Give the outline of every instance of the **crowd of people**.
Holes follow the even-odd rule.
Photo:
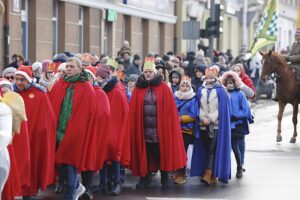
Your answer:
[[[31,64],[20,55],[14,55],[11,64],[3,70],[0,82],[0,172],[0,192],[3,200],[12,200],[17,196],[22,196],[24,200],[36,199],[39,190],[45,190],[50,184],[55,184],[55,193],[64,193],[66,200],[93,199],[93,193],[120,195],[125,177],[125,169],[130,170],[133,176],[139,176],[140,180],[136,185],[136,189],[144,189],[150,186],[154,174],[160,170],[162,187],[168,185],[171,181],[177,184],[185,184],[187,175],[187,160],[191,159],[190,176],[199,176],[202,183],[208,186],[221,182],[226,183],[231,179],[231,150],[233,151],[237,166],[236,178],[242,178],[245,170],[245,137],[249,132],[249,124],[253,122],[253,115],[250,108],[250,100],[255,98],[255,70],[249,77],[244,68],[247,63],[240,59],[234,60],[230,51],[224,53],[216,52],[213,60],[205,56],[202,50],[179,55],[170,52],[162,56],[149,52],[143,63],[140,55],[132,55],[132,50],[128,42],[124,41],[116,59],[103,55],[99,56],[91,53],[75,54],[67,52],[57,54],[51,59]],[[12,105],[18,98],[16,105],[23,105],[23,115]],[[193,144],[193,153],[188,159],[187,148]],[[13,128],[17,120],[18,128]],[[99,184],[93,187],[95,181]],[[9,98],[12,94],[16,98]],[[101,180],[93,180],[97,177]]]

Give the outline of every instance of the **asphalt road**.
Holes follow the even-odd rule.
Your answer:
[[[253,108],[255,115],[255,124],[251,125],[251,133],[246,139],[247,148],[245,165],[246,171],[243,178],[239,180],[235,178],[236,166],[234,158],[232,154],[232,178],[228,184],[218,184],[214,186],[208,187],[201,184],[198,177],[188,177],[187,182],[182,185],[175,185],[171,183],[166,187],[162,188],[160,185],[160,175],[156,175],[150,188],[143,190],[136,190],[135,185],[139,179],[138,177],[131,177],[128,171],[126,177],[126,181],[123,185],[122,194],[118,197],[96,194],[93,199],[129,199],[127,200],[144,199],[152,200],[169,199],[190,200],[197,199],[219,199],[242,200],[281,200],[285,199],[292,200],[300,200],[300,137],[296,144],[290,144],[289,141],[293,133],[291,116],[292,112],[291,106],[287,106],[283,121],[283,141],[280,143],[276,143],[276,139],[277,113],[278,107],[275,102],[264,100],[260,100]],[[46,200],[55,199],[63,199],[63,196],[54,194],[53,187],[39,194],[39,197]]]

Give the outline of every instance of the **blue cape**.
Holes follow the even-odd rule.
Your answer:
[[[218,101],[219,123],[218,132],[217,145],[215,155],[215,161],[214,165],[213,174],[216,177],[221,181],[228,184],[228,181],[231,177],[231,139],[230,118],[231,114],[230,107],[230,101],[229,96],[226,90],[220,85],[216,85],[215,88],[217,93]],[[191,169],[190,176],[203,176],[205,170],[207,166],[207,154],[200,136],[201,132],[199,125],[199,120],[195,125],[195,135],[194,146],[191,164]],[[199,102],[201,98],[201,92],[204,87],[200,87],[198,91],[197,96]]]

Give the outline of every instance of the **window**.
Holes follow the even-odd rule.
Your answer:
[[[78,23],[79,27],[79,49],[80,53],[83,53],[83,8],[84,7],[80,6],[79,11],[79,19]]]
[[[52,49],[53,55],[57,53],[58,43],[58,22],[57,24],[58,18],[58,4],[57,0],[53,0],[53,7],[52,24]]]

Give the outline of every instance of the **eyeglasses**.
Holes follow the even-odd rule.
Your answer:
[[[4,79],[11,80],[9,79],[14,80],[15,77],[12,75],[11,76],[7,76],[3,77],[6,78]]]

